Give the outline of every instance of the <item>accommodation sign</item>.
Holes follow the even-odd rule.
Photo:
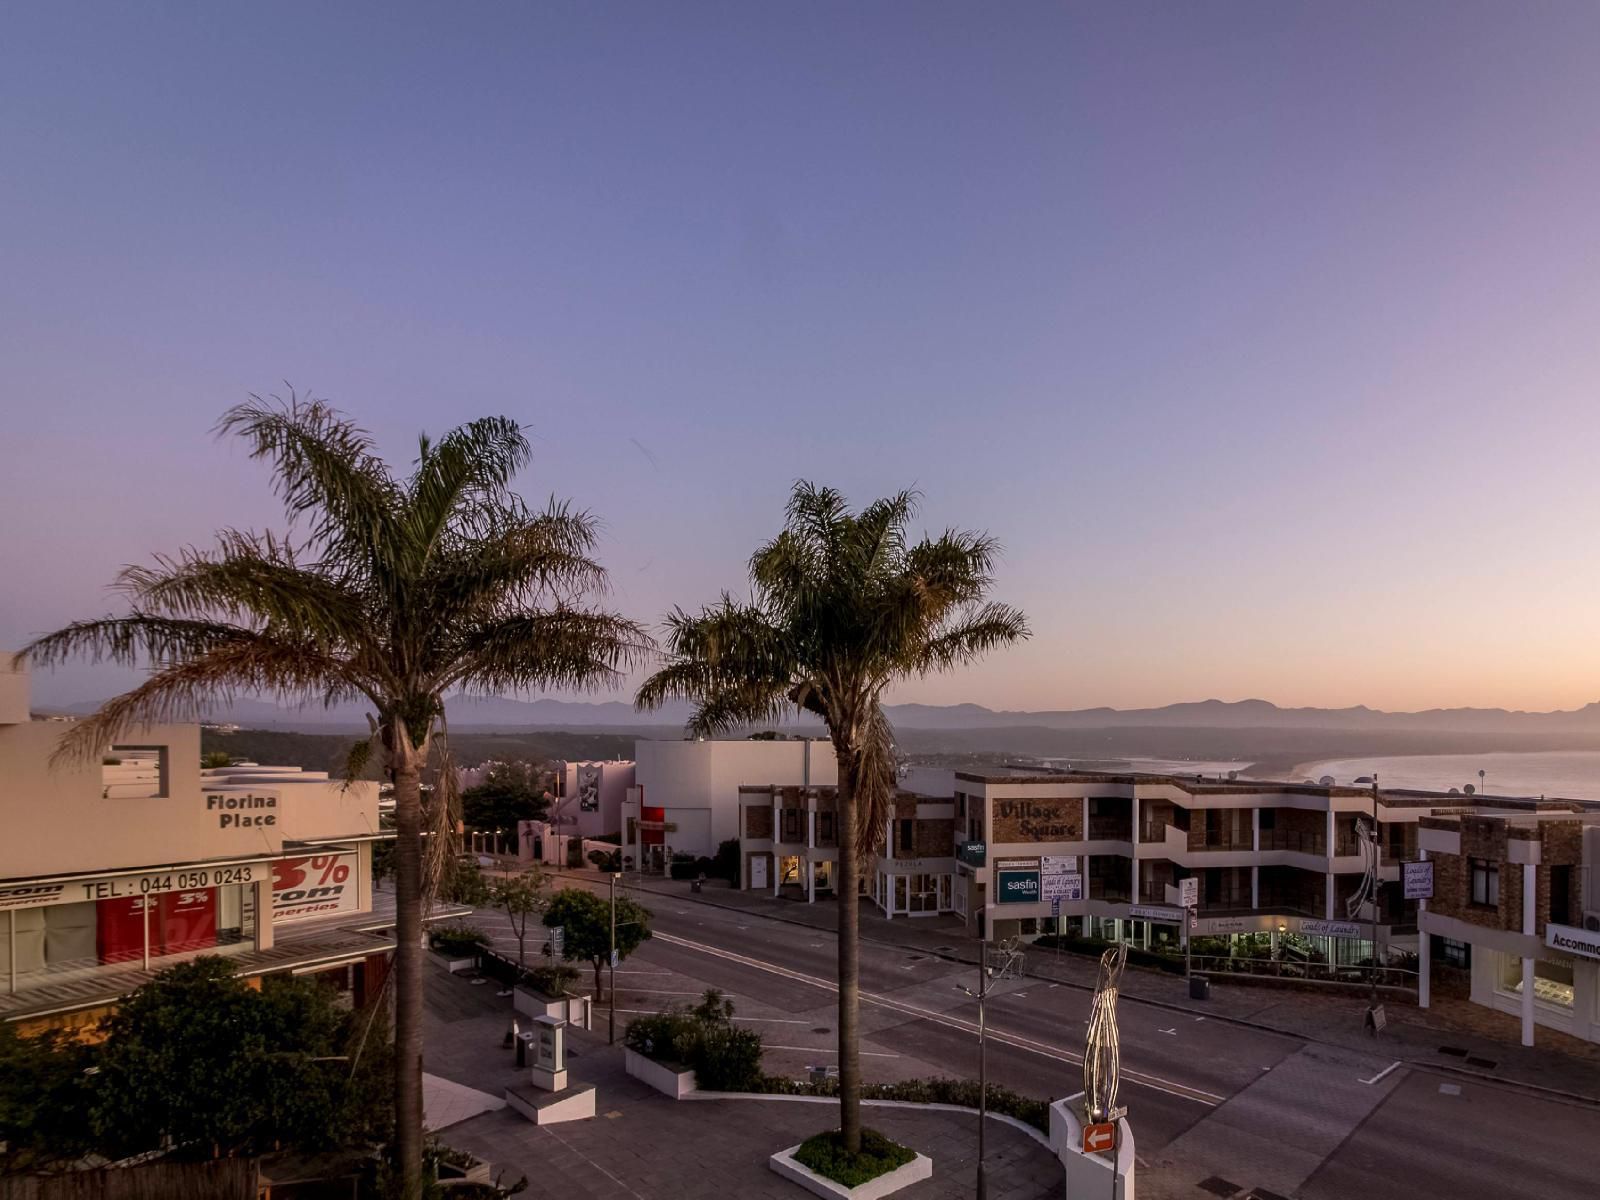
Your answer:
[[[1546,926],[1546,946],[1592,959],[1600,959],[1600,933],[1552,923]]]

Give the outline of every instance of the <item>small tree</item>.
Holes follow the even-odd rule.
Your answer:
[[[212,769],[225,768],[232,765],[232,757],[227,751],[219,750],[210,750],[201,755],[201,769]]]
[[[85,1068],[92,1064],[95,1051],[66,1032],[51,1030],[32,1036],[21,1036],[13,1023],[0,1023],[0,1175],[45,1169],[77,1159],[94,1148],[84,1115],[93,1099],[92,1078],[85,1075]]]
[[[525,763],[513,763],[493,767],[484,782],[464,791],[461,797],[463,822],[468,828],[483,832],[517,832],[520,820],[542,820],[548,807],[536,771]]]
[[[543,923],[552,928],[559,926],[564,929],[564,958],[568,960],[587,960],[594,967],[596,996],[602,992],[602,970],[607,965],[612,944],[611,906],[608,900],[582,889],[568,888],[557,892],[546,907]],[[630,900],[619,897],[616,901],[615,945],[619,960],[625,959],[652,935],[649,910]]]
[[[495,904],[494,887],[475,860],[458,858],[451,861],[443,873],[439,890],[442,898],[452,903],[480,908]]]
[[[490,886],[491,900],[494,906],[505,913],[518,942],[518,979],[525,971],[525,940],[530,918],[544,909],[546,903],[545,888],[546,882],[541,872],[534,870],[496,880]]]

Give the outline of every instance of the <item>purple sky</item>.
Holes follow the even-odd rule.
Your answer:
[[[604,516],[617,605],[645,619],[735,585],[798,475],[836,484],[857,500],[916,484],[927,524],[989,528],[1007,545],[997,594],[1029,611],[1035,641],[963,674],[905,687],[897,698],[1038,708],[1261,696],[1289,704],[1572,706],[1600,696],[1600,335],[1600,6],[1589,3],[930,4],[9,5],[0,21],[0,506],[0,646],[111,606],[103,589],[120,564],[206,538],[214,526],[279,524],[260,469],[207,432],[225,406],[285,381],[334,399],[405,456],[417,432],[500,411],[531,425],[539,455],[524,490],[566,496]],[[38,680],[42,701],[94,699],[122,678],[75,668]]]

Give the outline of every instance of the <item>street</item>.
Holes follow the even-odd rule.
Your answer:
[[[1600,1109],[1534,1098],[1513,1089],[1451,1078],[1387,1059],[1377,1044],[1369,1054],[1122,998],[1120,1006],[1122,1093],[1138,1150],[1142,1197],[1256,1194],[1260,1196],[1411,1198],[1421,1195],[1591,1197],[1600,1160]],[[733,998],[739,1020],[763,1034],[768,1072],[793,1076],[836,1061],[835,939],[830,933],[688,899],[642,892],[631,895],[652,910],[655,936],[617,970],[617,1037],[635,1015],[695,1002],[707,987]],[[861,946],[861,1062],[867,1081],[943,1076],[977,1078],[976,1002],[962,989],[977,986],[976,967],[863,939]],[[1032,1096],[1055,1099],[1081,1090],[1081,1049],[1090,996],[1080,988],[1025,977],[1001,982],[988,1001],[989,1082]],[[502,916],[480,911],[473,920],[514,956],[515,940]],[[596,1007],[596,1028],[604,1029],[605,1009]],[[530,938],[530,959],[543,937]]]

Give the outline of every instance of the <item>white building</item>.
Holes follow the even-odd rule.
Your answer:
[[[590,839],[622,831],[622,810],[629,791],[636,784],[636,763],[626,760],[561,761],[557,766],[557,796],[547,815],[547,822],[557,834]]]
[[[169,963],[203,953],[230,956],[246,978],[279,971],[331,971],[360,995],[381,980],[393,942],[361,919],[372,910],[371,843],[388,836],[379,828],[377,784],[333,781],[324,773],[242,764],[209,772],[200,768],[200,730],[196,725],[151,726],[130,733],[92,761],[51,764],[52,754],[72,724],[30,720],[27,672],[12,671],[9,653],[0,657],[0,1019],[35,1024],[91,1024],[113,1002]]]
[[[831,744],[824,740],[640,740],[636,743],[635,782],[623,804],[624,855],[645,870],[663,870],[675,854],[712,857],[721,842],[740,838],[740,786],[832,787],[837,781],[837,763]]]

